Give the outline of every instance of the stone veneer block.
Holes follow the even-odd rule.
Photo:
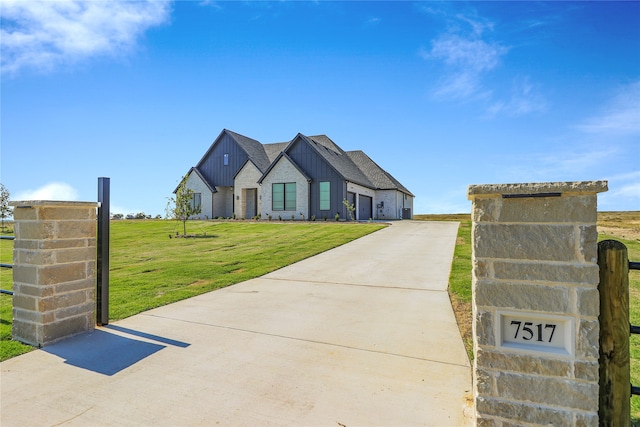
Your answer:
[[[566,287],[529,284],[515,284],[507,282],[491,281],[483,281],[483,285],[478,287],[476,293],[476,301],[479,306],[485,306],[489,305],[502,308],[525,309],[529,310],[562,313],[570,310],[569,297],[569,291]]]
[[[25,201],[9,203],[14,207],[14,225],[15,233],[13,278],[14,282],[12,335],[14,339],[40,347],[70,336],[93,329],[95,325],[95,292],[96,282],[95,273],[97,256],[96,235],[97,230],[96,213],[98,204],[93,202]]]
[[[604,180],[560,183],[508,184],[469,186],[468,197],[472,201],[473,277],[474,384],[477,424],[503,426],[538,425],[595,426],[598,422],[599,294],[597,288],[599,278],[597,260],[597,193],[608,190]],[[554,352],[537,343],[533,336],[537,323],[552,323],[561,319],[574,327],[567,329],[563,352]],[[501,312],[527,323],[533,331],[530,341],[521,339],[520,343],[502,345]],[[510,329],[509,340],[515,339]]]

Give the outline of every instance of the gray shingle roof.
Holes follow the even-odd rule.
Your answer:
[[[368,187],[374,188],[373,184],[366,176],[346,154],[344,151],[325,135],[310,137],[298,134],[307,140],[325,160],[335,168],[337,172],[343,176],[345,180]]]
[[[287,146],[290,142],[282,142],[280,143],[272,143],[263,145],[265,152],[270,162],[273,162],[278,156]]]
[[[414,195],[390,174],[378,165],[361,150],[345,152],[326,135],[305,136],[299,133],[292,141],[266,144],[229,130],[225,128],[222,132],[230,135],[247,154],[249,158],[264,175],[273,163],[284,151],[297,137],[302,138],[340,174],[345,180],[374,189],[388,190],[393,189],[400,191],[412,196]]]
[[[414,195],[389,173],[383,169],[361,150],[357,150],[346,152],[346,153],[352,160],[357,167],[363,172],[376,188],[381,190],[392,189],[398,190],[412,196]]]
[[[264,146],[258,141],[239,134],[232,131],[226,130],[226,131],[248,155],[250,160],[263,172],[268,168],[271,162],[265,150]]]
[[[344,154],[344,151],[336,144],[326,135],[317,135],[313,136],[309,136],[310,139],[326,148],[336,152],[340,154]]]

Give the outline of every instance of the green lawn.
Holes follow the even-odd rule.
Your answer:
[[[363,236],[384,227],[379,224],[359,223],[268,221],[256,222],[235,221],[231,222],[189,221],[187,232],[203,236],[199,238],[175,238],[176,231],[183,230],[175,221],[111,221],[110,289],[110,320],[122,319],[146,310],[254,278]],[[1,336],[0,347],[0,361],[32,349],[11,340],[11,296],[0,295]],[[0,244],[2,263],[12,263],[12,242],[3,240]],[[0,289],[11,289],[11,270],[0,269]]]
[[[32,350],[32,347],[11,340],[12,308],[12,296],[5,294],[0,294],[0,361]],[[0,263],[9,264],[13,264],[13,241],[9,240],[0,240]],[[12,289],[12,270],[7,268],[0,268],[0,289],[8,290]],[[0,234],[6,236],[13,236],[12,229],[5,229]]]

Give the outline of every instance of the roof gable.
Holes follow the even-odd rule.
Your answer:
[[[283,150],[271,164],[258,181],[259,184],[261,184],[271,171],[278,163],[282,159],[283,159],[291,163],[296,169],[307,181],[311,181],[311,178],[286,154]]]
[[[270,162],[273,162],[278,156],[289,144],[289,142],[282,142],[280,143],[272,143],[263,145],[265,152]]]
[[[254,165],[261,171],[263,171],[267,169],[271,163],[265,151],[263,144],[258,141],[234,132],[226,130],[245,152]]]
[[[278,161],[284,156],[309,180],[309,175],[301,167],[306,167],[304,161],[299,164],[295,161],[301,154],[304,158],[306,150],[312,150],[322,164],[335,172],[340,179],[364,186],[373,189],[394,189],[413,196],[411,192],[390,174],[379,166],[361,150],[345,152],[326,135],[305,136],[299,132],[290,142],[263,144],[256,140],[224,128],[195,167],[189,173],[195,170],[199,177],[204,182],[215,192],[215,185],[233,185],[226,182],[232,180],[249,161],[262,173],[261,182]],[[231,150],[229,168],[223,173],[220,166],[223,151]],[[220,149],[216,150],[217,144],[222,144]],[[225,153],[225,169],[227,157]]]
[[[216,193],[217,189],[211,185],[195,167],[192,167],[183,178],[185,180],[187,180],[192,173],[196,175],[206,186],[212,193]],[[180,183],[174,190],[173,193],[176,194],[179,188],[182,183],[182,179]]]
[[[263,145],[258,141],[224,128],[219,135],[214,141],[207,151],[198,163],[196,167],[199,168],[206,160],[218,144],[223,138],[224,134],[230,136],[233,140],[254,164],[262,171],[266,170],[270,163]]]

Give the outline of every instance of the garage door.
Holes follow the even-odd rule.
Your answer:
[[[363,195],[359,195],[359,200],[358,215],[357,220],[367,220],[373,218],[372,213],[372,197],[365,196]]]

